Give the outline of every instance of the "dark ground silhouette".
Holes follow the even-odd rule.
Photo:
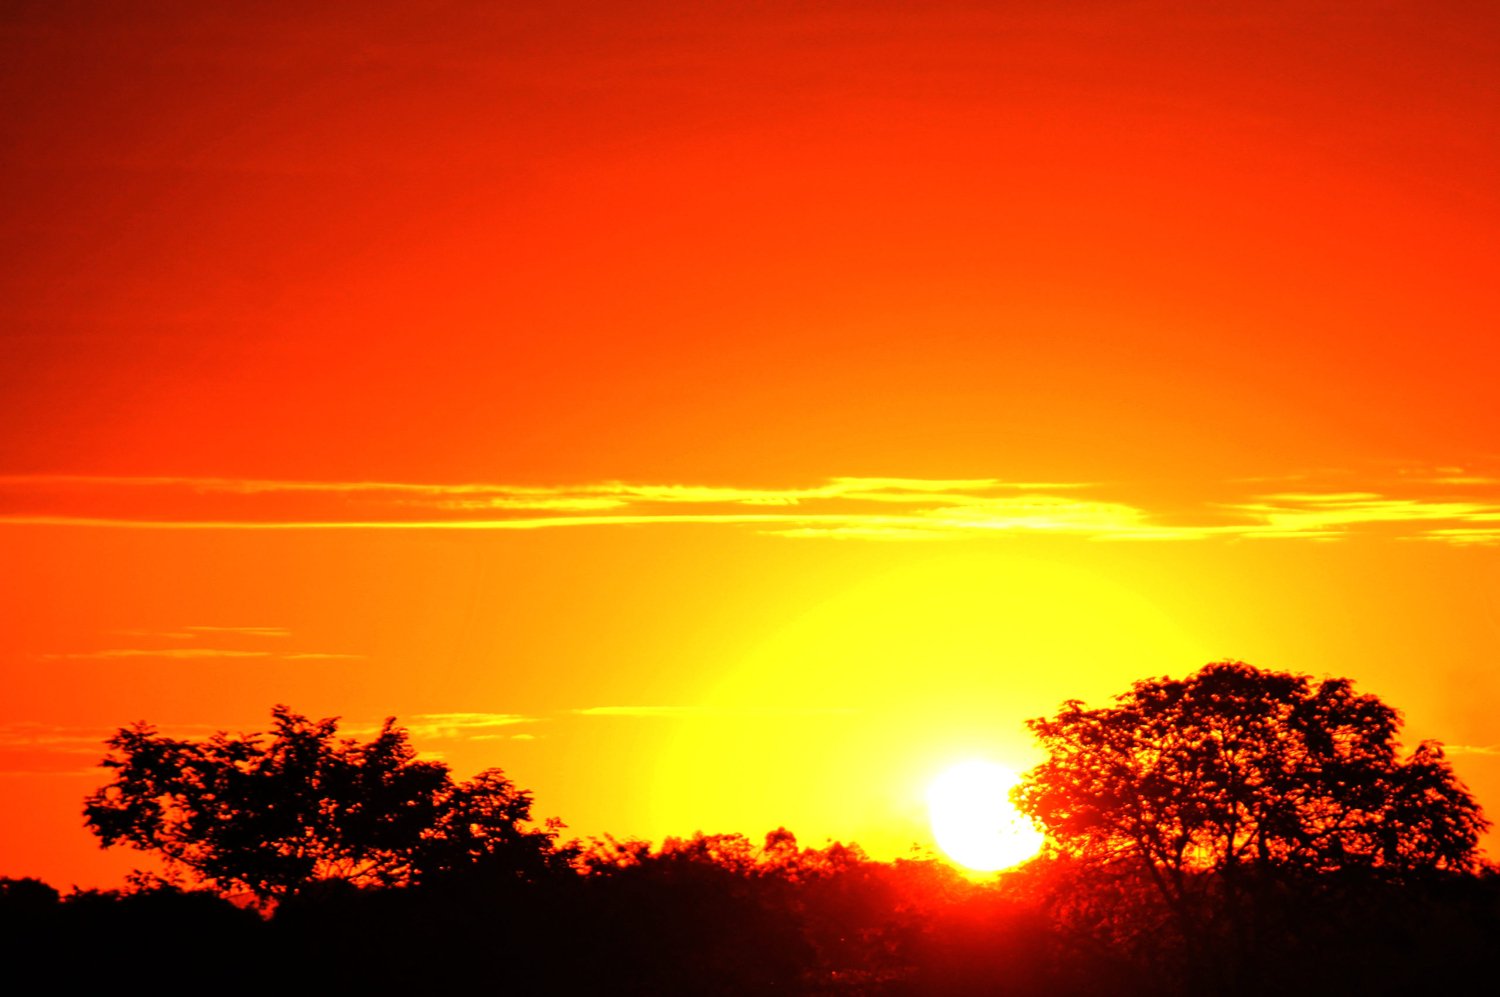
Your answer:
[[[438,993],[454,990],[519,994],[776,994],[970,995],[1149,994],[1399,994],[1464,992],[1491,973],[1500,936],[1500,879],[1490,873],[1446,874],[1394,884],[1364,875],[1314,878],[1283,894],[1274,912],[1264,913],[1261,962],[1206,989],[1192,979],[1179,944],[1169,936],[1114,930],[1133,916],[1127,884],[1088,884],[1057,860],[1042,860],[990,883],[974,885],[937,861],[870,862],[850,853],[829,858],[825,851],[802,869],[734,867],[696,853],[658,852],[625,867],[525,881],[479,875],[426,886],[360,888],[339,884],[301,894],[264,917],[211,893],[154,887],[121,892],[80,891],[66,896],[34,880],[0,880],[0,932],[11,986],[37,971],[43,980],[63,980],[83,971],[109,992],[141,993],[193,988],[274,993]],[[1089,908],[1115,905],[1102,932]],[[1231,963],[1238,952],[1209,950]]]

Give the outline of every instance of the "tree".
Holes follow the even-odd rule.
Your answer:
[[[1425,742],[1404,758],[1398,750],[1399,713],[1374,696],[1357,694],[1347,678],[1321,680],[1228,661],[1210,664],[1182,681],[1164,678],[1138,681],[1110,707],[1087,709],[1077,700],[1067,702],[1056,716],[1028,721],[1049,757],[1025,776],[1016,796],[1020,808],[1044,825],[1061,854],[1090,868],[1138,873],[1148,880],[1189,942],[1204,931],[1208,897],[1218,896],[1231,921],[1253,883],[1356,870],[1397,879],[1421,872],[1474,869],[1479,837],[1489,826],[1475,801],[1456,778],[1437,743]]]
[[[114,772],[114,780],[86,798],[85,823],[105,847],[120,844],[161,855],[173,877],[190,877],[225,893],[249,893],[264,908],[319,883],[338,881],[357,886],[403,886],[500,853],[540,855],[550,851],[557,828],[529,829],[531,798],[493,769],[456,786],[445,764],[417,759],[406,732],[389,717],[371,742],[337,737],[337,718],[312,721],[277,705],[271,735],[218,733],[204,741],[174,740],[141,723],[121,729],[106,743],[111,750],[101,766]]]
[[[497,873],[506,878],[527,880],[570,869],[576,853],[572,846],[557,846],[555,838],[565,825],[557,818],[548,818],[540,829],[530,827],[532,798],[529,791],[519,789],[498,769],[486,769],[472,779],[453,787],[444,799],[431,828],[424,834],[423,845],[415,869],[417,882],[427,883],[437,879],[481,870],[492,877]]]

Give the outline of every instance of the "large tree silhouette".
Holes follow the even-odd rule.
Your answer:
[[[1044,825],[1061,855],[1088,869],[1144,880],[1190,947],[1214,930],[1235,935],[1248,947],[1268,884],[1358,872],[1394,881],[1437,871],[1470,871],[1475,867],[1478,839],[1489,824],[1434,742],[1425,742],[1404,756],[1398,746],[1400,714],[1374,696],[1357,694],[1347,678],[1321,680],[1230,661],[1210,664],[1186,679],[1139,680],[1110,707],[1088,709],[1074,699],[1055,716],[1028,722],[1049,758],[1026,775],[1016,797],[1021,808]],[[1150,923],[1138,910],[1133,923]]]
[[[358,886],[408,885],[478,864],[502,864],[519,876],[544,868],[552,858],[556,826],[529,827],[531,798],[494,769],[455,785],[445,764],[417,759],[406,731],[389,718],[369,743],[338,737],[336,718],[313,721],[277,705],[270,736],[217,734],[203,741],[178,740],[158,734],[144,722],[121,729],[107,743],[112,752],[101,764],[114,773],[114,780],[86,798],[85,822],[105,847],[122,844],[162,856],[170,874],[186,876],[226,893],[245,892],[265,907],[318,883],[336,881]]]
[[[1357,694],[1347,679],[1312,680],[1306,676],[1261,670],[1239,662],[1219,662],[1183,680],[1157,679],[1139,681],[1111,707],[1088,709],[1070,700],[1056,716],[1028,722],[1050,757],[1025,777],[1019,796],[1022,809],[1042,822],[1064,851],[1091,858],[1134,861],[1171,885],[1190,869],[1226,870],[1249,863],[1311,871],[1372,867],[1392,871],[1473,868],[1478,837],[1488,825],[1474,800],[1456,779],[1437,742],[1425,742],[1403,758],[1398,749],[1399,713],[1374,696]]]

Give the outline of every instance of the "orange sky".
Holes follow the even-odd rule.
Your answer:
[[[971,754],[1030,764],[1023,718],[1221,657],[1354,680],[1407,712],[1408,738],[1440,737],[1483,804],[1499,812],[1500,470],[1495,233],[1500,224],[1500,16],[1484,3],[1256,3],[1254,13],[1155,3],[718,4],[365,5],[320,13],[289,2],[227,12],[196,5],[8,4],[0,20],[0,164],[8,265],[0,269],[0,669],[0,873],[107,886],[136,859],[97,852],[78,815],[111,728],[141,718],[182,733],[264,727],[273,702],[366,727],[394,713],[462,776],[501,765],[577,834],[793,829],[809,841],[854,836],[886,856],[923,837],[920,792],[938,766]]]

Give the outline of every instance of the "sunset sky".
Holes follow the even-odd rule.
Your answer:
[[[0,565],[0,874],[109,887],[140,857],[98,850],[79,813],[113,728],[140,719],[181,736],[265,728],[275,702],[367,732],[393,714],[460,778],[499,765],[577,836],[793,829],[806,844],[855,839],[884,859],[930,843],[922,794],[944,765],[979,757],[1022,769],[1038,760],[1023,722],[1075,697],[1098,705],[1139,677],[1185,674],[1216,658],[1353,680],[1405,712],[1407,745],[1437,737],[1491,816],[1500,815],[1500,184],[1500,14],[1492,3],[567,3],[331,4],[73,3],[8,2],[0,16]]]

